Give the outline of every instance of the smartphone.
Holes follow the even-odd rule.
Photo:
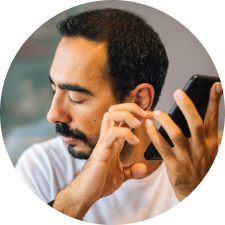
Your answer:
[[[210,90],[212,86],[215,82],[220,82],[220,81],[219,77],[208,76],[202,75],[193,75],[189,80],[185,86],[183,90],[187,94],[194,104],[197,110],[203,121],[204,123],[205,114],[208,106]],[[176,103],[175,103],[170,111],[168,115],[172,118],[172,119],[181,129],[183,133],[186,138],[190,138],[191,136],[189,128],[186,120],[183,114],[179,108]],[[145,159],[148,160],[163,160],[161,156],[153,144],[151,142],[144,154]],[[159,129],[159,131],[167,142],[168,142],[171,147],[175,147],[174,146],[172,142],[163,127],[161,126]]]

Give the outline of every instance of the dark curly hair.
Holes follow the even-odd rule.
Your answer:
[[[111,81],[113,93],[117,101],[122,102],[129,91],[134,90],[136,86],[142,83],[148,83],[152,85],[155,91],[155,96],[151,109],[154,109],[158,101],[166,75],[168,66],[168,60],[166,51],[157,33],[141,18],[129,12],[116,9],[107,8],[105,9],[100,9],[84,12],[74,16],[70,16],[66,19],[60,21],[57,25],[59,32],[65,37],[75,37],[80,36],[98,42],[106,41],[108,44],[108,66],[107,64],[108,77]]]

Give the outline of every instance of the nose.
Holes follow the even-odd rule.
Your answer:
[[[56,95],[58,94],[55,94],[55,95],[52,102],[50,109],[48,112],[47,117],[48,121],[52,123],[59,123],[61,122],[66,123],[70,123],[72,121],[72,117],[70,115],[69,111],[68,104],[65,103],[67,102],[62,99],[64,98]]]

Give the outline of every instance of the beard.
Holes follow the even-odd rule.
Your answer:
[[[82,132],[77,129],[71,129],[68,124],[64,123],[61,122],[60,124],[56,124],[56,132],[60,135],[62,135],[66,137],[70,137],[79,140],[84,143],[84,144],[87,148],[87,149],[82,151],[78,150],[78,148],[76,144],[69,144],[68,146],[68,150],[72,157],[76,158],[81,159],[87,160],[90,156],[97,143],[98,139],[99,138],[89,137]]]
[[[62,135],[66,137],[70,137],[81,141],[88,148],[85,150],[78,150],[78,148],[76,144],[69,144],[68,146],[68,150],[70,154],[73,158],[75,158],[83,160],[87,160],[90,156],[96,145],[98,141],[99,137],[97,134],[91,137],[89,135],[89,137],[85,134],[77,129],[72,129],[68,124],[64,123],[60,122],[62,123],[56,124],[56,132],[60,135]],[[120,154],[120,158],[121,162],[128,158],[131,154],[133,149],[133,145],[131,145],[127,142],[125,141],[123,148]]]

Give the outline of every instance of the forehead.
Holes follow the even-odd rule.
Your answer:
[[[88,40],[82,37],[70,38],[64,37],[59,44],[53,62],[50,72],[51,77],[55,84],[60,83],[80,83],[78,84],[84,86],[87,88],[98,88],[104,84],[102,83],[107,83],[104,75],[106,71],[107,61],[107,44],[104,42],[99,43]]]

